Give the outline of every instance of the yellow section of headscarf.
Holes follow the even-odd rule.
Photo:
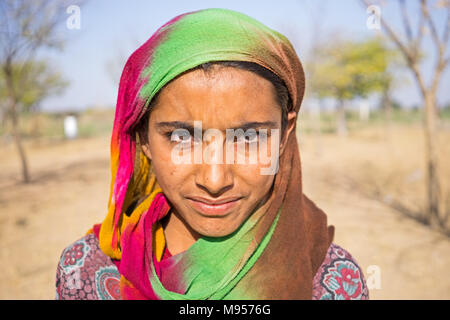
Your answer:
[[[151,168],[151,162],[142,151],[138,149],[136,155],[134,174],[132,179],[129,184],[127,194],[124,201],[123,211],[121,214],[117,231],[117,242],[113,243],[115,203],[111,202],[109,204],[108,213],[104,221],[101,226],[99,238],[100,247],[103,252],[114,259],[121,260],[121,255],[120,238],[125,229],[128,225],[137,225],[142,214],[148,210],[155,196],[162,191]],[[136,199],[139,199],[138,204],[129,215],[124,213],[127,209]],[[160,231],[158,231],[158,237],[160,237]]]
[[[165,238],[164,231],[162,226],[160,222],[158,222],[154,225],[153,238],[153,247],[155,256],[158,262],[161,261],[166,243]]]

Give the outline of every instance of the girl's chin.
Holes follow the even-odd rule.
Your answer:
[[[209,237],[222,237],[227,236],[234,232],[241,224],[235,225],[231,222],[236,221],[236,220],[231,219],[231,221],[226,221],[222,219],[220,220],[216,218],[202,218],[203,221],[199,221],[195,224],[191,224],[192,229],[202,236]],[[207,221],[214,219],[216,221]]]

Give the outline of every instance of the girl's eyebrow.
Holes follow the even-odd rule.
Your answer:
[[[186,129],[190,131],[191,131],[195,128],[192,125],[186,122],[178,121],[173,121],[169,122],[158,122],[155,126],[159,129]]]
[[[230,129],[235,130],[241,129],[244,131],[248,130],[249,129],[274,129],[278,127],[276,122],[270,121],[265,121],[261,122],[248,122],[236,127]]]
[[[260,122],[255,121],[251,122],[247,122],[235,127],[229,129],[236,130],[241,129],[245,131],[249,129],[256,129],[261,128],[266,129],[273,129],[278,127],[277,123],[273,121],[266,121]],[[194,132],[194,126],[189,123],[181,121],[171,121],[169,122],[160,122],[156,124],[157,128],[166,129],[185,129],[190,132]],[[206,130],[202,130],[203,132]]]

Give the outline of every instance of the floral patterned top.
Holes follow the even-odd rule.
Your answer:
[[[113,260],[102,252],[95,234],[88,234],[63,250],[57,267],[56,282],[56,299],[108,300],[120,300],[120,274]],[[361,269],[349,253],[332,242],[322,264],[319,268],[313,280],[313,300],[365,300],[369,298],[367,286]]]

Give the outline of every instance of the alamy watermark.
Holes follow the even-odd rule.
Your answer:
[[[81,280],[81,275],[80,268],[78,268],[70,270],[67,276],[67,280],[66,284],[68,289],[70,290],[74,289],[78,290],[81,289],[82,285]]]
[[[240,129],[226,129],[225,140],[222,131],[212,128],[206,130],[202,134],[202,125],[201,121],[194,121],[194,132],[193,136],[187,129],[177,129],[172,132],[170,140],[177,143],[173,148],[171,154],[171,159],[174,164],[199,164],[203,163],[210,164],[253,164],[268,165],[268,167],[261,167],[260,170],[261,175],[272,175],[276,174],[278,170],[280,139],[280,129],[274,129],[258,129],[258,130],[251,128],[246,130]],[[224,149],[224,141],[225,143],[225,152]],[[206,142],[206,146],[202,145]]]
[[[67,7],[66,12],[69,16],[66,20],[66,27],[70,30],[74,30],[74,29],[78,30],[81,29],[81,10],[79,6],[77,5],[69,5],[71,6]]]
[[[373,30],[380,30],[381,26],[381,10],[380,6],[376,5],[371,5],[367,7],[366,12],[369,15],[366,21],[366,25],[368,29]]]
[[[381,290],[381,268],[377,265],[369,265],[366,270],[366,280],[367,288],[370,290]]]

